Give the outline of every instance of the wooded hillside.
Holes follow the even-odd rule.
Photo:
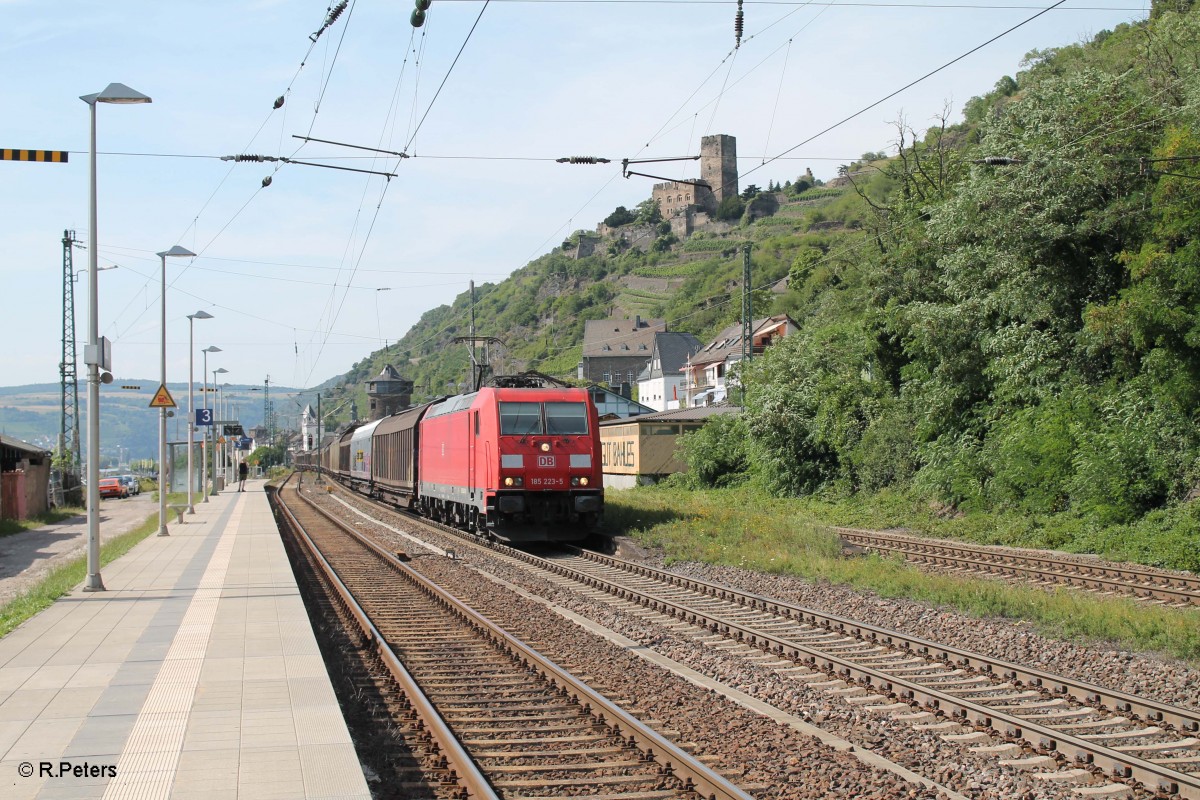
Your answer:
[[[670,327],[706,337],[737,319],[740,303],[740,243],[753,244],[755,314],[788,312],[802,328],[755,361],[747,377],[747,412],[742,421],[725,423],[692,444],[693,474],[713,483],[753,480],[780,494],[898,492],[955,510],[1012,509],[1069,520],[1070,536],[1135,536],[1145,560],[1200,568],[1200,512],[1191,500],[1200,481],[1200,436],[1195,425],[1200,386],[1200,244],[1200,12],[1178,2],[1176,12],[1157,5],[1150,21],[1101,33],[1087,44],[1031,53],[1020,71],[931,130],[916,132],[899,120],[892,158],[845,165],[850,185],[838,191],[789,183],[773,195],[774,214],[757,219],[750,201],[740,225],[678,242],[664,232],[645,252],[609,244],[587,258],[571,258],[571,240],[499,284],[477,288],[477,332],[504,340],[502,372],[528,368],[572,375],[585,321],[623,312],[666,318]],[[465,349],[450,340],[467,332],[469,300],[465,293],[451,306],[431,310],[397,345],[356,365],[346,379],[356,385],[389,361],[417,383],[417,397],[456,391],[468,374]],[[767,290],[790,274],[787,292]]]

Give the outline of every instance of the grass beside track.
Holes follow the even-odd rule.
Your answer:
[[[86,510],[80,507],[62,507],[32,518],[23,520],[7,519],[0,519],[0,537],[9,535],[55,523],[85,514]]]
[[[53,602],[71,591],[87,577],[86,552],[51,570],[43,580],[0,607],[0,638],[5,636],[25,621],[49,607]],[[127,552],[145,538],[158,531],[158,514],[154,513],[135,529],[115,537],[102,545],[100,554],[101,566],[107,565]]]
[[[616,532],[628,535],[644,545],[662,548],[669,560],[703,562],[844,585],[888,598],[905,598],[953,609],[979,618],[996,617],[1029,621],[1044,635],[1112,644],[1115,648],[1157,652],[1200,663],[1200,611],[1162,608],[1124,599],[1109,599],[1066,588],[1052,592],[1009,584],[999,580],[973,579],[924,572],[898,559],[875,556],[841,558],[838,538],[799,501],[773,498],[744,489],[702,491],[656,488],[606,493],[606,523]]]

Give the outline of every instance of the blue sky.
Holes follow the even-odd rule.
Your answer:
[[[1074,43],[1123,22],[1145,19],[1150,5],[1118,0],[1072,0],[927,80],[774,162],[771,158],[1050,5],[1007,0],[1006,7],[923,7],[895,4],[746,3],[743,45],[733,55],[735,2],[551,2],[434,0],[425,27],[413,34],[407,3],[357,0],[313,43],[327,13],[326,0],[107,2],[0,0],[0,67],[5,75],[0,147],[69,150],[68,165],[0,162],[0,283],[4,291],[0,386],[59,380],[63,230],[88,245],[88,108],[78,98],[120,81],[154,98],[152,105],[98,106],[99,263],[120,265],[99,275],[101,333],[112,340],[116,377],[156,378],[159,371],[159,260],[154,254],[179,243],[200,257],[167,261],[168,380],[187,380],[188,315],[203,308],[215,317],[195,325],[195,347],[219,346],[208,368],[225,367],[232,382],[314,386],[406,332],[421,314],[477,283],[499,281],[579,228],[592,228],[618,205],[633,206],[649,196],[652,180],[621,177],[620,159],[696,155],[700,136],[721,132],[737,137],[742,183],[792,179],[809,168],[822,179],[866,151],[893,149],[897,117],[922,131],[948,103],[956,120],[964,103],[1017,69],[1028,51]],[[393,178],[294,164],[225,162],[219,156],[248,153],[396,173]],[[296,135],[409,153],[407,160],[298,139]],[[76,284],[76,338],[86,341],[86,274]],[[611,158],[609,165],[568,166],[552,159],[576,154]],[[663,175],[696,177],[697,166],[661,165]],[[87,268],[88,253],[75,250],[75,270]]]

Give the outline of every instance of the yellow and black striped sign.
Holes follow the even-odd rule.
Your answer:
[[[64,163],[68,162],[68,151],[14,149],[0,148],[0,160],[29,161],[41,162]]]

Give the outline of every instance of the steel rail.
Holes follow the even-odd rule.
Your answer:
[[[498,796],[440,714],[387,643],[384,638],[305,530],[280,494],[277,505],[289,522],[289,527],[314,558],[338,594],[341,601],[354,617],[360,628],[402,690],[439,750],[446,758],[446,768],[454,777],[454,781],[472,800],[500,800]],[[297,481],[297,496],[304,498],[299,494]]]
[[[1187,732],[1200,732],[1200,712],[976,653],[916,636],[805,607],[773,598],[733,589],[627,561],[569,545],[556,545],[579,557],[716,598],[772,613],[805,623],[843,632],[876,642],[896,646],[935,659],[1031,685],[1086,703],[1104,706],[1121,713],[1135,715],[1148,721],[1168,724]],[[486,541],[466,532],[381,504],[384,508],[473,544],[585,582],[596,578],[562,564],[494,541]],[[356,495],[362,502],[377,503],[373,500]]]
[[[335,524],[429,596],[457,614],[525,665],[538,671],[553,685],[591,713],[597,720],[638,750],[650,761],[663,764],[664,770],[683,781],[685,790],[697,793],[708,800],[754,800],[751,796],[740,789],[592,688],[442,589],[419,573],[400,561],[392,554],[311,501],[299,495],[313,510]]]
[[[553,571],[644,606],[775,654],[797,658],[815,667],[893,693],[905,701],[915,702],[981,725],[1004,731],[1005,735],[1037,742],[1039,746],[1056,751],[1078,764],[1096,764],[1114,778],[1134,778],[1146,786],[1193,799],[1200,799],[1200,776],[1193,776],[1040,724],[882,671],[769,633],[635,589],[619,586],[587,573],[531,555],[529,559],[550,564]],[[1022,674],[1050,681],[1061,694],[1070,682],[1061,678],[922,640],[900,636],[902,646],[928,656],[931,651],[939,653],[933,658],[953,658],[961,654],[960,664],[991,672],[996,665],[1013,671],[1004,677],[1013,679]],[[744,598],[749,607],[771,611],[789,610],[798,621],[819,624],[823,615],[770,599],[696,582],[716,590],[714,596],[737,602]],[[1195,713],[1119,693],[1109,693],[1129,698],[1129,702],[1158,706],[1168,713],[1196,721]],[[869,626],[830,616],[841,623],[833,627],[876,640]],[[887,635],[884,642],[895,645],[893,632],[874,629]],[[620,561],[582,551],[588,559]],[[659,572],[634,564],[635,572]]]
[[[1099,703],[1122,713],[1134,714],[1151,721],[1166,723],[1187,731],[1200,731],[1200,712],[1187,709],[991,657],[878,626],[807,608],[799,605],[682,576],[577,548],[567,547],[579,557],[742,605],[767,611],[819,626],[849,633],[863,638],[894,645],[961,666],[989,673],[999,672],[1001,677],[1035,686],[1088,703]]]
[[[950,542],[932,542],[853,528],[833,527],[833,531],[849,542],[872,550],[903,553],[911,560],[953,565],[975,570],[1023,576],[1042,576],[1059,583],[1091,589],[1117,591],[1143,598],[1156,598],[1182,604],[1200,605],[1200,577],[1178,576],[1135,567],[1117,567],[1062,560],[1033,554],[1000,552],[981,547]]]
[[[1200,800],[1200,775],[1190,775],[987,706],[860,664],[646,592],[626,587],[565,565],[414,516],[423,525],[570,578],[597,589],[776,654],[789,656],[864,684],[885,689],[910,702],[915,702],[1038,744],[1080,764],[1095,764],[1115,778],[1133,778],[1145,785],[1193,800]],[[1060,676],[781,601],[688,578],[565,545],[559,546],[584,558],[750,608],[763,610],[816,626],[830,628],[987,673],[1000,669],[1004,679],[1027,683],[1092,705],[1101,705],[1194,732],[1200,729],[1200,713]]]

